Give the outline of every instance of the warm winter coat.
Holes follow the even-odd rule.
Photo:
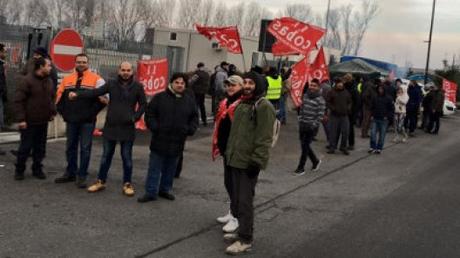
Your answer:
[[[2,60],[0,60],[0,99],[2,99],[5,103],[7,99],[7,88],[5,72],[4,61]]]
[[[397,96],[395,102],[394,107],[395,113],[400,114],[405,114],[406,112],[406,106],[409,99],[409,97],[406,93],[405,90],[402,94]]]
[[[330,91],[327,97],[327,107],[328,109],[331,113],[331,115],[340,116],[346,116],[350,114],[351,114],[352,102],[352,98],[349,92],[345,89],[341,90],[334,88],[334,89]]]
[[[147,127],[152,131],[152,136],[150,146],[150,150],[158,153],[162,155],[173,156],[179,156],[183,151],[187,136],[192,136],[198,128],[198,115],[195,101],[193,97],[188,94],[184,94],[179,97],[174,94],[170,88],[154,96],[148,105],[145,114],[145,120]]]
[[[394,111],[394,105],[392,100],[390,96],[385,93],[382,95],[378,94],[373,100],[371,108],[371,114],[374,119],[378,120],[382,120],[387,119],[392,122]]]
[[[14,101],[15,118],[16,122],[25,122],[30,125],[45,124],[50,121],[52,117],[56,115],[56,109],[54,101],[55,97],[55,92],[53,89],[53,83],[49,77],[40,78],[34,74],[29,74],[21,79],[16,89]]]
[[[35,58],[31,57],[33,58],[30,58],[20,72],[20,74],[24,75],[24,76],[28,74],[29,73],[33,73],[34,71],[35,62]],[[53,88],[56,92],[58,85],[58,77],[57,70],[54,64],[52,63],[51,62],[51,66],[52,68],[50,74],[50,79],[52,80],[53,84]]]
[[[143,86],[138,81],[131,80],[124,86],[119,78],[118,80],[111,80],[103,86],[93,91],[86,91],[78,94],[78,98],[92,98],[103,95],[108,93],[110,98],[108,106],[103,136],[109,140],[124,141],[133,141],[135,137],[135,124],[142,116],[145,110],[146,104],[146,99]]]
[[[304,95],[298,118],[299,122],[299,128],[305,127],[309,128],[314,129],[318,128],[324,116],[325,111],[326,107],[325,101],[319,92],[318,93],[314,93],[307,91]]]
[[[377,96],[377,94],[375,89],[375,85],[368,81],[366,82],[365,82],[363,86],[363,90],[361,99],[363,108],[367,109],[368,111],[371,107],[373,99]]]
[[[419,110],[420,105],[422,101],[423,95],[422,91],[419,86],[411,85],[409,85],[407,91],[409,98],[408,102],[406,106],[407,112],[415,112]]]
[[[439,89],[438,90],[434,90],[433,100],[431,105],[431,109],[436,112],[441,113],[443,112],[444,102],[445,98],[443,90]]]
[[[264,78],[254,72],[250,72],[244,76],[248,76],[256,82],[255,98],[244,100],[239,104],[235,111],[234,119],[231,128],[226,150],[227,165],[240,169],[247,169],[251,167],[256,167],[261,169],[265,169],[268,163],[270,150],[273,138],[273,127],[276,117],[274,108],[270,102],[264,98],[260,99],[265,86]]]
[[[194,74],[191,79],[191,87],[194,93],[197,94],[206,94],[210,85],[210,75],[204,70],[198,69]]]
[[[103,86],[106,82],[98,75],[88,70],[85,70],[81,78],[76,71],[68,76],[64,77],[57,91],[57,105],[58,111],[63,117],[64,121],[72,123],[91,123],[96,121],[97,114],[106,106],[96,97],[92,98],[81,98],[71,101],[68,98],[68,94],[72,91],[79,93],[86,91],[91,91]]]

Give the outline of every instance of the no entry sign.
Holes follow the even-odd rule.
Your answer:
[[[54,64],[60,71],[64,72],[68,72],[75,68],[75,56],[78,54],[83,52],[83,41],[79,33],[72,29],[63,29],[55,36],[51,43],[50,54]]]

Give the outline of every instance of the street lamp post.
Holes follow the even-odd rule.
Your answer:
[[[435,11],[436,0],[433,0],[433,3],[431,21],[430,30],[428,44],[428,49],[426,65],[425,70],[424,78],[424,82],[425,86],[427,84],[428,76],[429,65],[431,48],[432,38],[433,27]]]

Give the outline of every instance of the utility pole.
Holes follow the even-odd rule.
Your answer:
[[[431,21],[430,30],[428,44],[428,49],[426,65],[425,69],[424,82],[425,86],[427,84],[428,76],[429,65],[431,48],[432,38],[433,27],[435,11],[436,0],[433,0],[433,3]]]

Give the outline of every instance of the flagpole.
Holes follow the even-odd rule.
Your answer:
[[[243,47],[242,41],[239,33],[238,26],[235,26],[237,30],[238,36],[239,41],[241,49],[241,53],[242,57],[243,65],[244,72],[247,72],[247,69],[245,59]]]

